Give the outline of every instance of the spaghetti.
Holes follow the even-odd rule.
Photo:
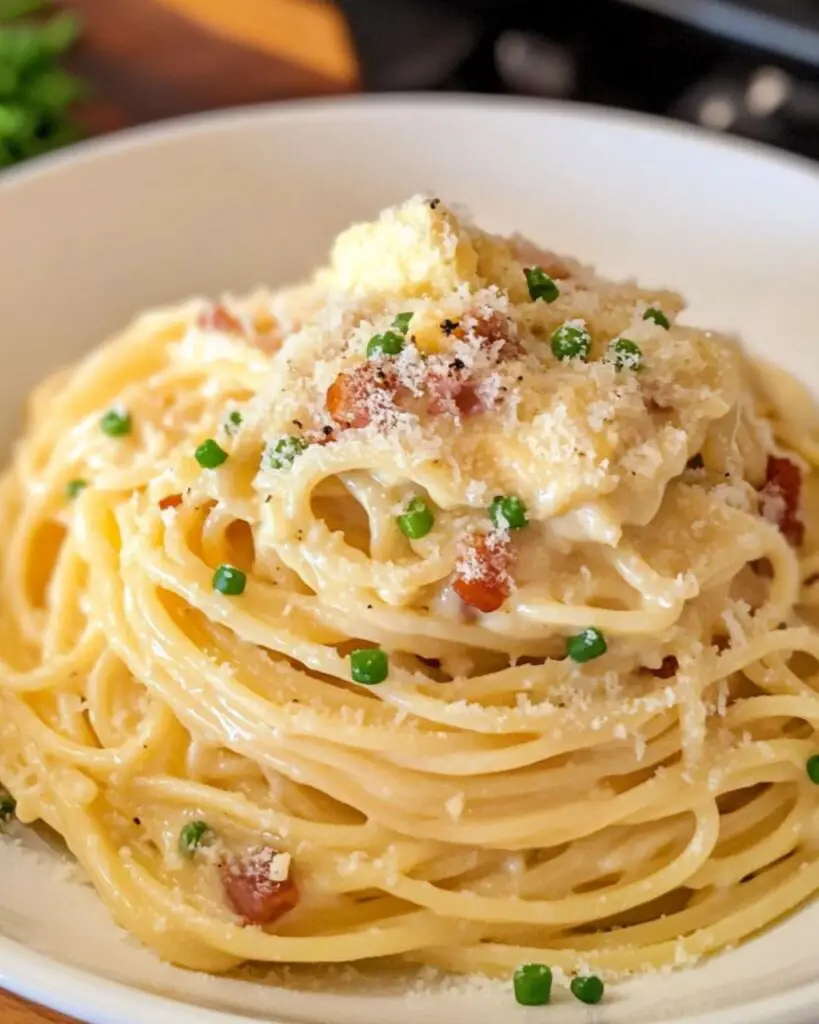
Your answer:
[[[819,562],[809,508],[819,454],[814,413],[790,382],[753,364],[733,340],[678,324],[679,296],[605,281],[578,263],[479,231],[437,200],[414,200],[340,236],[328,266],[302,287],[152,313],[34,394],[26,431],[2,484],[0,774],[23,822],[43,821],[62,835],[119,924],[173,963],[218,972],[245,960],[324,963],[393,956],[461,972],[506,973],[525,960],[619,972],[691,960],[752,935],[819,890],[816,776],[819,636],[813,623]]]

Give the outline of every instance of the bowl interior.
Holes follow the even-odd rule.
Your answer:
[[[321,259],[335,231],[417,191],[466,204],[481,224],[498,231],[518,230],[552,248],[574,253],[608,273],[676,287],[690,298],[689,320],[741,333],[752,350],[783,365],[819,392],[819,174],[809,165],[663,123],[576,108],[519,102],[405,99],[293,105],[198,119],[92,145],[0,181],[0,212],[9,269],[1,278],[0,442],[14,438],[27,391],[47,372],[76,358],[141,309],[197,294],[215,294],[295,279]],[[0,851],[6,885],[0,888],[0,983],[93,1021],[142,1023],[166,1014],[177,1022],[273,1019],[331,1024],[443,1024],[462,1019],[484,1024],[528,1018],[502,988],[449,984],[436,991],[397,979],[377,987],[358,975],[336,971],[319,992],[304,977],[210,979],[170,968],[117,932],[90,890],[70,878],[52,851],[3,842]],[[595,1019],[607,1024],[707,1020],[749,1024],[756,1020],[807,1021],[819,993],[819,970],[811,941],[819,922],[818,904],[749,944],[687,973],[649,976],[614,988]],[[587,1010],[562,998],[549,1012],[555,1023],[587,1020]],[[121,982],[136,990],[125,995],[102,980]],[[182,1001],[176,1005],[155,1003],[150,994]]]

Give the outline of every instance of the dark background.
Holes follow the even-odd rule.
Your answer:
[[[411,89],[444,89],[536,95],[579,100],[663,114],[768,142],[819,159],[819,0],[574,0],[539,3],[499,0],[339,0],[359,52],[364,88],[376,90]]]

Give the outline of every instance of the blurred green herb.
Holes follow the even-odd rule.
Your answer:
[[[71,120],[71,106],[86,96],[86,87],[82,81],[59,67],[59,59],[75,44],[81,25],[75,15],[67,12],[58,13],[43,21],[18,21],[22,17],[42,11],[50,6],[50,0],[0,0],[0,168],[51,150],[76,140],[80,133]]]
[[[47,0],[0,0],[0,21],[10,20],[15,18],[24,16],[42,9],[46,4]]]

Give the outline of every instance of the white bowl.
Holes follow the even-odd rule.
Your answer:
[[[26,393],[47,371],[78,356],[142,308],[199,293],[216,293],[296,278],[317,263],[336,230],[414,192],[432,192],[467,205],[489,229],[520,230],[549,247],[578,254],[610,273],[678,287],[691,298],[690,318],[711,326],[740,330],[752,349],[783,364],[819,390],[819,175],[814,165],[652,119],[582,108],[515,101],[414,98],[295,104],[195,118],[87,145],[0,178],[0,205],[5,271],[0,278],[1,325],[0,439],[11,440]],[[815,953],[819,903],[744,946],[690,971],[644,978],[609,988],[605,1005],[592,1012],[564,997],[546,1011],[517,1008],[510,992],[456,987],[437,992],[369,991],[338,975],[325,992],[252,980],[209,978],[168,967],[116,931],[92,891],[69,880],[51,851],[30,852],[6,840],[0,847],[0,984],[94,1024],[236,1024],[250,1020],[328,1024],[502,1024],[544,1019],[557,1024],[595,1019],[599,1024],[809,1022],[819,1015],[819,961]]]

